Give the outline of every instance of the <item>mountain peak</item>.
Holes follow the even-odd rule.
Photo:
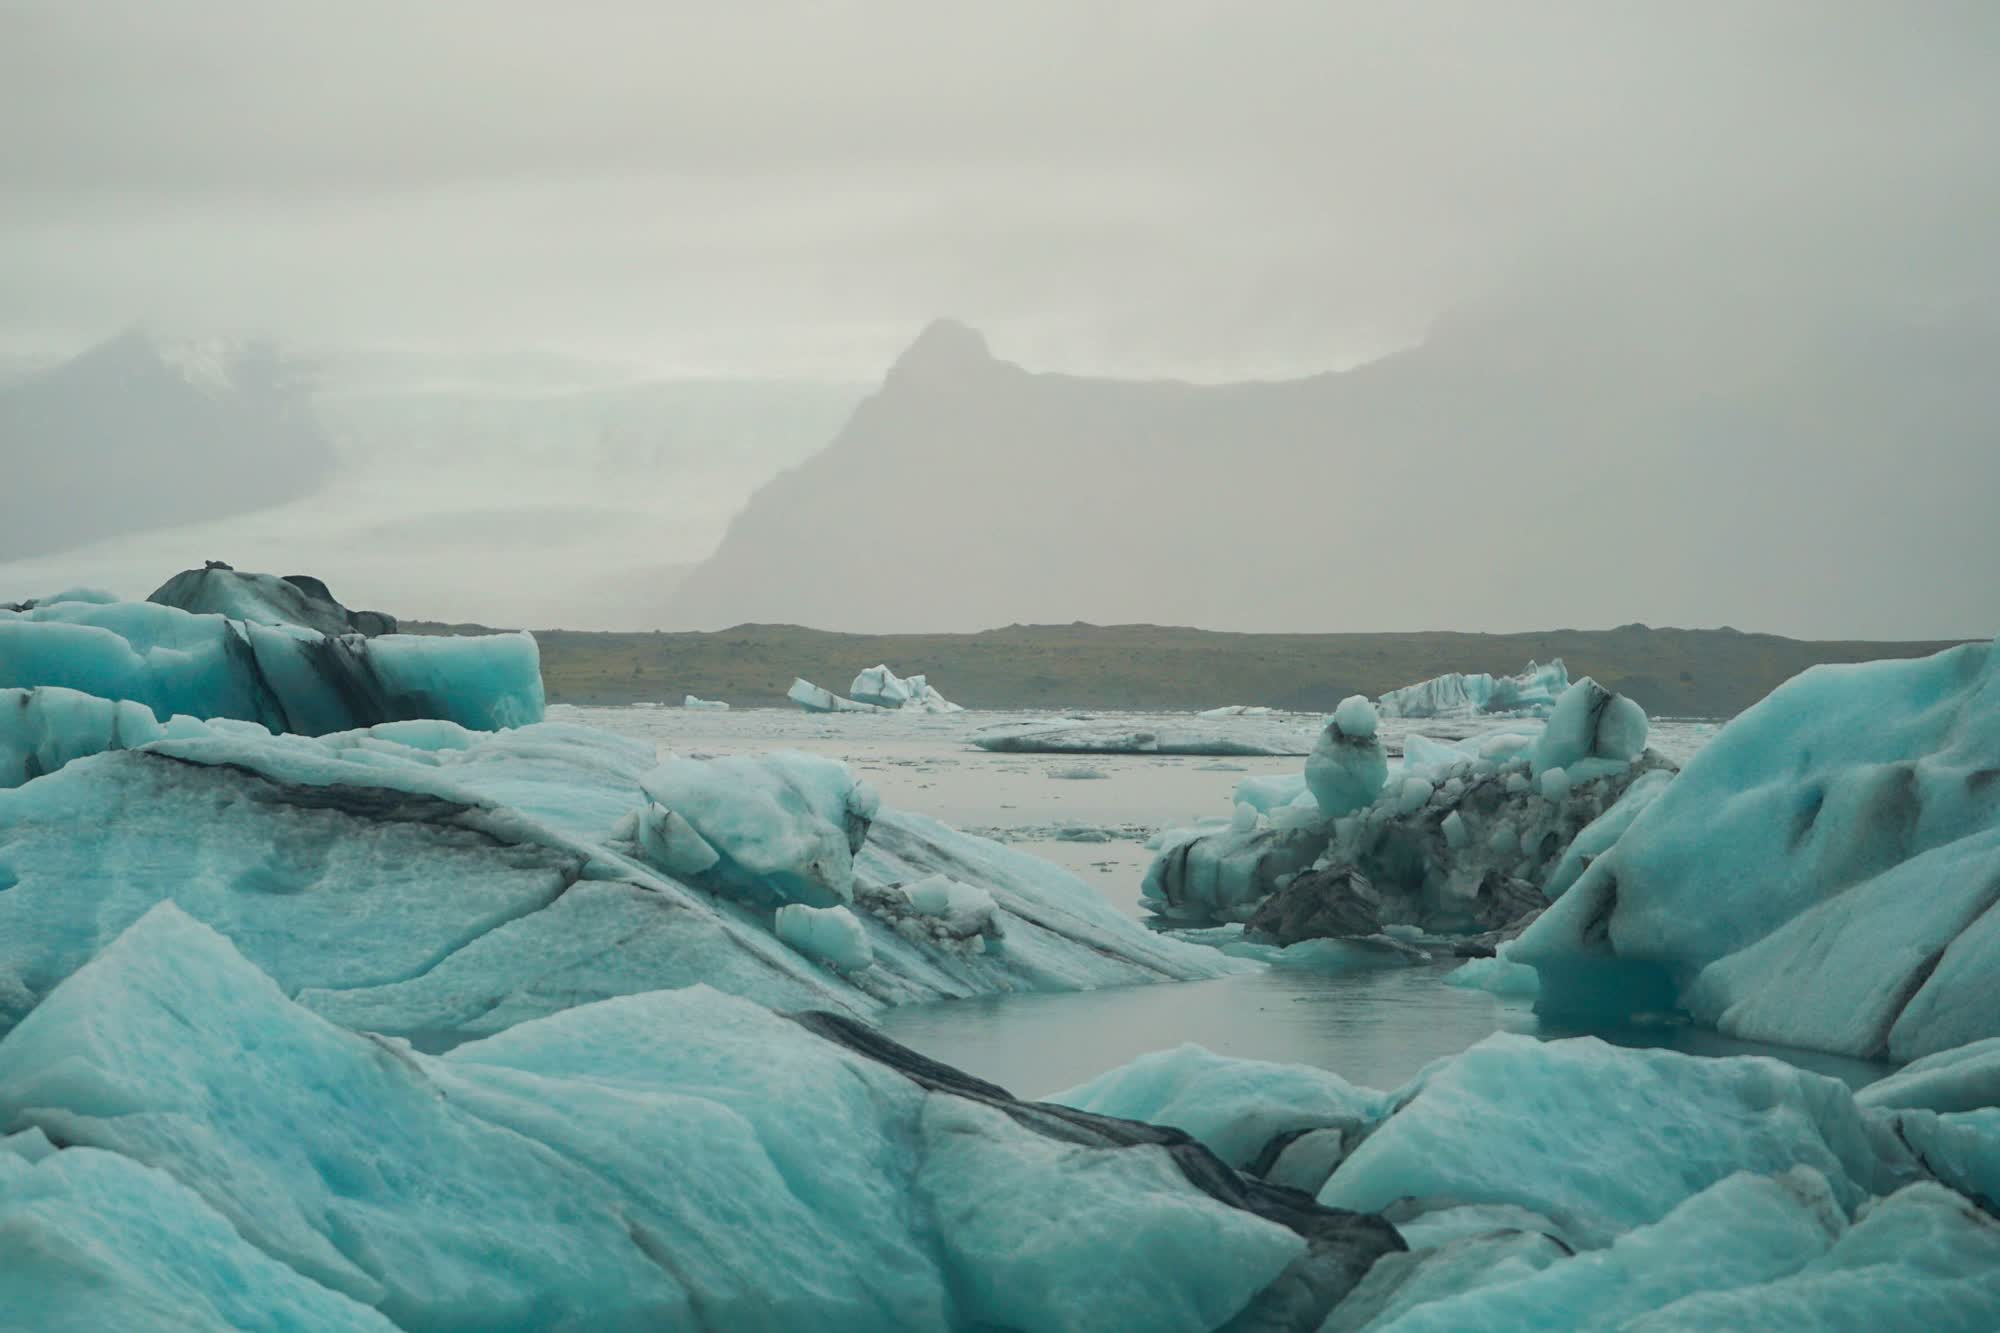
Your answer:
[[[961,322],[945,317],[930,322],[898,359],[889,373],[892,379],[915,379],[927,381],[956,378],[968,372],[978,371],[995,363],[983,334]]]

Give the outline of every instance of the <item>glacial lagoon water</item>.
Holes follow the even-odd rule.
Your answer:
[[[1365,1086],[1394,1089],[1436,1059],[1454,1055],[1499,1029],[1551,1038],[1584,1034],[1539,1023],[1527,1002],[1441,984],[1456,962],[1339,975],[1276,968],[1210,981],[1077,992],[1004,995],[891,1009],[881,1022],[890,1037],[1027,1097],[1058,1092],[1146,1052],[1192,1042],[1229,1056],[1318,1065]],[[975,711],[946,715],[814,715],[787,708],[706,711],[646,706],[607,708],[554,705],[549,719],[581,722],[652,741],[664,751],[699,757],[789,749],[837,757],[868,778],[888,804],[915,810],[1058,862],[1115,905],[1137,917],[1139,881],[1152,856],[1142,844],[1157,829],[1229,813],[1234,785],[1246,776],[1299,772],[1300,756],[1210,758],[1137,755],[1020,755],[980,751],[967,738],[983,725],[1061,715]],[[1671,1047],[1701,1054],[1768,1054],[1861,1086],[1888,1071],[1887,1065],[1732,1040],[1684,1027],[1590,1032],[1618,1044]],[[1439,721],[1384,719],[1383,736],[1393,752],[1410,733],[1446,738],[1539,725],[1505,718]],[[1719,728],[1713,721],[1655,720],[1651,744],[1683,763]],[[1186,721],[1186,715],[1096,714],[1130,723]],[[1322,719],[1301,715],[1291,720],[1308,740]]]

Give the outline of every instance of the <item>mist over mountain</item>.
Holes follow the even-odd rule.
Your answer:
[[[332,465],[330,442],[311,411],[301,370],[267,343],[167,341],[137,330],[117,336],[56,367],[0,383],[0,453],[8,474],[0,511],[0,560],[75,548],[97,538],[243,513],[306,496],[326,480]]]
[[[1735,623],[1786,633],[1886,637],[1988,632],[2000,619],[2000,588],[1969,572],[2000,567],[2000,534],[1983,515],[2000,478],[2000,407],[1987,378],[2000,344],[1993,326],[1966,314],[1790,306],[1765,289],[1669,293],[1608,274],[1568,295],[1446,319],[1422,346],[1340,374],[1227,385],[1102,380],[1030,371],[992,355],[978,332],[945,320],[926,328],[825,452],[760,488],[713,556],[687,577],[668,605],[668,624],[694,629],[767,621],[871,632],[970,630],[1019,622],[1162,623],[1231,630],[1386,630]],[[1926,605],[1914,606],[1896,590],[1927,584]]]

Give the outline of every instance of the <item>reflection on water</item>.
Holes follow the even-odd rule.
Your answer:
[[[1279,968],[1206,982],[1126,987],[1092,992],[995,996],[891,1009],[880,1023],[886,1034],[918,1051],[1031,1098],[1058,1092],[1148,1052],[1192,1041],[1223,1055],[1322,1066],[1359,1085],[1393,1090],[1434,1060],[1456,1054],[1498,1029],[1549,1037],[1584,1035],[1575,1029],[1543,1030],[1526,1002],[1439,984],[1456,962],[1337,975]],[[1740,1042],[1685,1027],[1591,1032],[1616,1044],[1673,1048],[1696,1054],[1767,1054],[1858,1085],[1882,1076],[1889,1067],[1839,1057]]]

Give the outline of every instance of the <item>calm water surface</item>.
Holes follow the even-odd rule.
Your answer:
[[[1456,962],[1337,975],[1282,968],[1211,981],[1067,993],[1010,995],[895,1008],[881,1020],[885,1032],[908,1046],[1030,1097],[1060,1091],[1146,1052],[1195,1042],[1224,1055],[1319,1065],[1361,1085],[1396,1088],[1434,1059],[1456,1054],[1498,1029],[1554,1037],[1580,1034],[1543,1030],[1526,1003],[1440,984]],[[1234,783],[1247,775],[1299,772],[1299,756],[1212,760],[1139,755],[1047,756],[995,754],[973,748],[968,739],[979,727],[1031,714],[967,713],[947,716],[809,715],[790,709],[687,711],[676,708],[584,708],[556,705],[549,717],[596,724],[690,756],[798,748],[843,759],[868,778],[890,803],[998,837],[1063,866],[1120,909],[1137,917],[1139,880],[1151,858],[1142,841],[1153,829],[1231,812]],[[1591,1033],[1622,1044],[1674,1047],[1698,1053],[1766,1053],[1861,1084],[1880,1076],[1888,1067],[1743,1043],[1686,1028]],[[1656,721],[1650,743],[1683,763],[1716,732],[1714,722]],[[1387,720],[1383,732],[1394,746],[1408,733],[1445,735],[1537,725],[1515,719],[1486,719],[1468,724]],[[1065,841],[1061,830],[1088,832],[1092,840]],[[1075,781],[1079,767],[1101,776]],[[1296,718],[1309,732],[1319,719]]]

